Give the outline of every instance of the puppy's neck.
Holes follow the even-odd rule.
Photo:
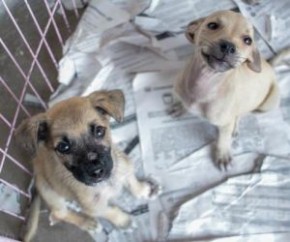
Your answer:
[[[183,91],[185,96],[189,97],[191,99],[190,102],[205,102],[213,98],[217,94],[218,90],[222,83],[225,78],[226,73],[217,72],[207,65],[202,58],[198,55],[194,55],[187,66],[183,74],[182,80],[184,89]]]

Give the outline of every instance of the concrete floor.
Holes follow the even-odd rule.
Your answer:
[[[31,55],[17,32],[17,31],[5,10],[2,1],[0,1],[0,28],[1,38],[10,50],[23,70],[27,74],[31,65],[32,59]],[[58,225],[54,228],[47,228],[47,216],[43,214],[37,241],[45,242],[46,241],[91,241],[88,235],[68,225]],[[25,5],[24,1],[14,0],[5,0],[5,1],[31,46],[35,52],[40,41],[40,36]],[[1,45],[0,60],[0,74],[3,79],[19,99],[25,81]],[[26,174],[21,170],[6,157],[0,177],[23,190],[27,190],[31,177]],[[22,221],[0,211],[0,234],[12,238],[19,239],[22,225]],[[17,104],[0,82],[0,111],[11,124],[17,108]],[[55,89],[57,86],[57,71],[45,47],[43,47],[40,52],[38,59]],[[51,92],[45,83],[42,75],[37,67],[34,67],[30,80],[45,102],[51,94]],[[35,0],[28,0],[29,3],[42,29],[46,26],[49,16],[43,1]],[[51,24],[46,38],[58,62],[62,55],[62,47],[58,39],[55,30]],[[22,152],[21,153],[13,138],[8,148],[8,153],[21,162],[26,167],[30,169],[28,161],[30,156]],[[10,130],[4,122],[0,120],[0,147],[5,150],[7,140]],[[60,29],[63,39],[66,40],[70,34],[65,24],[61,15],[57,14],[55,16],[56,22]],[[78,20],[72,11],[68,11],[67,15],[73,31]],[[20,201],[22,210],[24,215],[28,203],[28,199],[21,195]],[[32,114],[43,111],[43,109],[26,105],[27,110]],[[20,111],[16,126],[27,116],[23,111]],[[26,92],[32,94],[34,94],[29,87]],[[3,156],[0,152],[0,162]],[[65,232],[70,229],[70,233]],[[53,229],[54,233],[50,233]]]

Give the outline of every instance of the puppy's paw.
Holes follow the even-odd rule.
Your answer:
[[[223,170],[227,171],[229,165],[231,165],[232,159],[231,153],[228,151],[223,151],[217,150],[215,160],[216,166],[217,166],[219,170]]]
[[[131,219],[130,215],[120,210],[116,216],[114,217],[114,221],[112,221],[116,227],[124,229],[127,229],[131,224]]]
[[[175,103],[166,110],[169,115],[175,118],[182,116],[186,111],[182,103],[181,102],[177,102]]]
[[[156,195],[160,194],[161,190],[161,187],[156,184],[155,182],[149,181],[144,181],[139,183],[139,187],[138,191],[135,195],[136,197],[140,199],[144,199],[155,198],[156,196]]]
[[[131,220],[130,225],[130,226],[125,227],[127,228],[121,228],[128,233],[132,233],[133,232],[137,229],[138,229],[137,223],[133,220]]]
[[[82,229],[91,233],[98,233],[102,231],[103,230],[102,226],[97,220],[90,218],[84,218],[82,223],[80,225],[81,229]]]
[[[60,222],[61,221],[54,216],[52,215],[54,214],[50,213],[49,218],[49,225],[52,226],[53,226]]]
[[[150,198],[150,197],[152,193],[152,187],[150,183],[148,182],[140,182],[139,184],[139,188],[137,193],[135,195],[137,198],[142,199],[146,199]]]

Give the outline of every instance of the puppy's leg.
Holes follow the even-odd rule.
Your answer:
[[[126,172],[126,179],[125,184],[133,195],[138,198],[142,198],[147,199],[151,196],[153,192],[153,188],[152,185],[154,184],[151,184],[145,181],[140,181],[136,178],[134,170],[134,167],[132,163],[128,158],[126,155],[122,155],[122,168],[123,172]]]
[[[130,215],[124,212],[119,208],[115,206],[108,206],[98,213],[99,215],[99,216],[103,217],[108,220],[112,223],[117,227],[122,228],[126,228],[131,224],[131,220]]]
[[[140,181],[136,178],[134,174],[131,174],[128,178],[128,187],[130,191],[136,198],[140,198],[147,199],[152,195],[153,191],[152,187],[149,183],[144,181]]]
[[[233,121],[226,125],[218,127],[219,131],[219,135],[216,148],[215,159],[217,166],[218,166],[220,170],[223,165],[226,170],[228,164],[230,163],[232,159],[231,154],[231,139],[234,129],[236,121],[236,119],[233,119]]]
[[[43,186],[44,182],[42,182],[42,186],[38,186],[39,193],[40,193],[43,199],[47,204],[51,211],[50,218],[52,225],[59,221],[64,221],[75,225],[79,227],[84,230],[90,231],[93,230],[97,230],[101,229],[101,226],[96,220],[89,217],[81,213],[79,213],[72,211],[67,208],[66,200],[62,197],[61,197],[53,190],[48,186]]]
[[[77,226],[83,230],[90,231],[98,231],[102,228],[100,224],[94,219],[87,216],[83,214],[72,211],[63,208],[61,209],[57,208],[59,209],[52,208],[50,218],[50,220],[54,222],[57,221],[64,221],[73,224]]]
[[[115,206],[109,206],[107,202],[101,201],[103,202],[97,202],[99,203],[92,205],[94,204],[87,205],[87,206],[83,204],[82,206],[83,208],[83,212],[89,216],[94,217],[100,217],[104,218],[108,220],[117,227],[124,228],[128,227],[130,225],[131,221],[130,215],[124,212],[119,208]]]

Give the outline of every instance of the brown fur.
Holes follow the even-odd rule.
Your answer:
[[[118,227],[126,227],[130,222],[130,216],[115,206],[109,205],[110,200],[117,196],[123,186],[127,186],[134,196],[139,197],[148,197],[152,191],[149,183],[137,181],[132,164],[128,159],[125,154],[112,144],[111,136],[109,126],[109,118],[110,116],[119,121],[123,119],[124,105],[124,98],[122,92],[118,90],[112,91],[108,91],[95,92],[87,97],[74,97],[59,103],[54,106],[46,112],[35,116],[30,119],[24,121],[16,131],[17,135],[22,141],[25,140],[24,147],[34,153],[33,165],[36,182],[36,187],[38,192],[51,210],[50,218],[52,223],[59,221],[64,221],[75,225],[85,230],[100,229],[100,225],[96,218],[102,217],[108,220]],[[96,140],[96,144],[111,147],[111,156],[114,164],[113,169],[109,178],[93,186],[89,186],[77,180],[65,166],[65,162],[70,159],[68,155],[60,154],[54,149],[63,135],[68,135],[76,140],[88,132],[88,125],[92,122],[104,126],[107,131],[104,137],[100,140]],[[49,130],[49,136],[46,141],[39,140],[39,130],[42,122],[46,122]],[[68,209],[66,201],[76,201],[81,208],[81,212],[76,212]],[[29,236],[26,236],[26,242],[31,240],[33,232],[28,231]],[[35,229],[35,224],[31,223],[31,229]]]

